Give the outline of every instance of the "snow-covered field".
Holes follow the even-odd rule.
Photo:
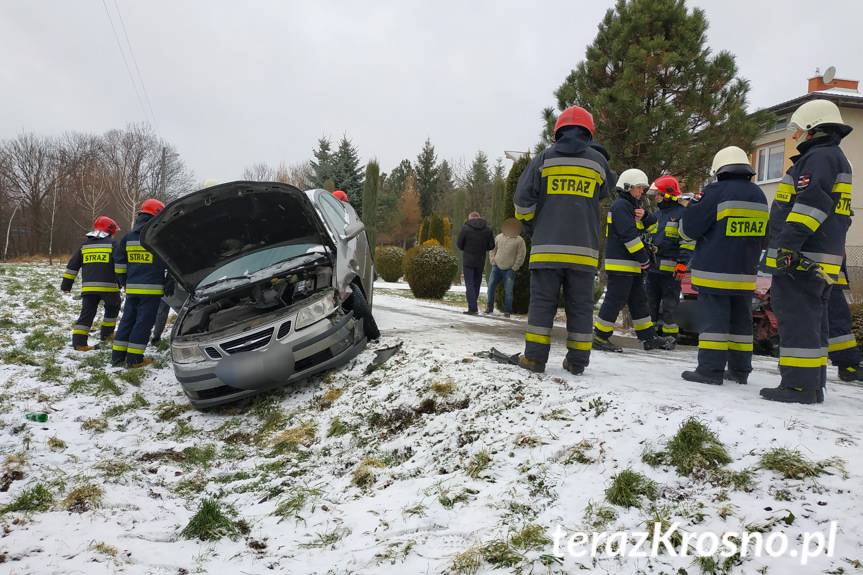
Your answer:
[[[463,316],[458,308],[382,294],[375,297],[375,314],[384,336],[345,368],[242,405],[201,413],[190,409],[173,377],[167,351],[156,352],[154,365],[133,371],[109,367],[109,352],[73,352],[68,345],[79,302],[61,295],[58,288],[63,266],[0,264],[0,574],[288,573],[292,574],[577,573],[671,574],[724,573],[863,573],[863,387],[839,383],[833,367],[826,402],[818,406],[782,405],[759,400],[758,388],[779,384],[775,359],[757,357],[750,385],[713,387],[683,382],[678,373],[695,365],[694,351],[595,353],[586,375],[574,378],[562,369],[563,341],[555,341],[547,374],[537,375],[472,355],[493,346],[513,354],[523,347],[516,319]],[[657,454],[690,417],[702,422],[724,445],[732,461],[714,470],[705,464],[683,474]],[[789,547],[783,556],[694,556],[715,538],[734,532],[755,533],[777,545],[785,535]],[[664,528],[679,522],[675,536],[690,536],[685,557],[670,553],[631,557],[638,531],[651,531],[656,520]],[[764,466],[778,448],[796,451],[821,475],[791,480]],[[653,497],[634,497],[635,507],[609,503],[606,489],[619,492],[627,469],[656,482]],[[608,544],[600,538],[596,557],[569,555],[566,543],[574,533],[627,531]],[[212,540],[181,535],[200,508],[211,512],[203,530]],[[376,350],[402,342],[402,349],[382,366],[364,376]],[[801,565],[801,553],[832,533],[831,547]],[[48,412],[47,423],[27,422],[24,413]]]

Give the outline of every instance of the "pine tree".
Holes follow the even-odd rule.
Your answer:
[[[313,187],[326,189],[324,186],[325,182],[333,178],[333,165],[334,159],[329,138],[323,137],[318,140],[318,148],[312,152],[315,159],[310,162],[312,172],[310,179]]]
[[[416,175],[417,185],[417,191],[419,195],[421,212],[422,216],[426,217],[432,214],[434,209],[434,200],[437,192],[438,176],[438,170],[437,159],[434,147],[427,138],[414,166],[414,171]]]
[[[377,210],[377,230],[383,242],[393,241],[401,216],[398,211],[398,204],[404,190],[407,179],[413,172],[412,163],[405,158],[388,174],[381,176],[382,186],[378,197]]]
[[[530,299],[530,278],[529,263],[531,243],[530,237],[522,233],[526,246],[526,258],[521,268],[516,273],[514,284],[513,313],[527,313]],[[506,180],[504,200],[504,219],[515,218],[515,211],[513,199],[519,178],[530,163],[530,157],[526,155],[515,162],[510,170]],[[503,309],[505,291],[498,289],[495,299],[495,307]]]
[[[407,180],[404,191],[398,205],[398,211],[401,217],[398,228],[397,236],[402,242],[405,249],[416,239],[416,235],[421,221],[419,205],[419,198],[416,189],[416,178],[412,173]]]
[[[333,173],[332,178],[335,182],[336,188],[345,191],[351,204],[362,218],[363,169],[361,168],[358,150],[344,134],[333,157],[332,165]]]
[[[769,119],[769,114],[759,112],[750,116],[745,109],[750,82],[739,77],[734,55],[724,50],[712,55],[706,41],[707,20],[703,10],[696,8],[689,11],[684,0],[617,0],[615,7],[606,12],[593,43],[587,47],[586,59],[578,64],[555,93],[560,111],[575,104],[585,107],[593,114],[596,127],[593,139],[606,146],[612,157],[612,165],[618,172],[636,166],[655,179],[665,170],[684,182],[687,190],[699,187],[707,175],[713,155],[724,146],[736,145],[748,150]]]
[[[377,207],[378,193],[381,187],[380,176],[380,169],[378,163],[373,160],[367,164],[363,189],[362,208],[362,220],[366,227],[366,232],[368,237],[369,245],[373,253],[376,245],[377,233]]]
[[[466,220],[467,213],[466,208],[466,194],[464,189],[460,188],[454,192],[454,206],[451,220],[452,224],[451,229],[451,233],[453,250],[458,258],[458,269],[454,283],[459,284],[461,278],[463,257],[462,252],[457,246],[456,239],[462,227]]]
[[[488,212],[491,207],[491,197],[492,179],[487,156],[483,151],[478,151],[468,171],[465,181],[465,187],[467,207],[468,211],[476,211],[485,217],[488,217]]]

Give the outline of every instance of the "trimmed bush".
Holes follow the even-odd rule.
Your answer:
[[[402,263],[406,251],[399,247],[391,246],[387,247],[380,247],[376,248],[375,257],[375,264],[378,272],[382,279],[387,282],[396,282],[403,276],[403,267]]]
[[[452,280],[458,268],[458,261],[456,257],[450,250],[438,245],[425,245],[409,249],[405,256],[403,264],[405,277],[415,298],[442,299],[444,295],[452,284]]]

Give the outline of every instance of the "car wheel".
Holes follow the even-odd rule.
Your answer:
[[[345,308],[354,311],[354,316],[363,320],[363,330],[366,337],[370,340],[378,339],[380,336],[380,331],[374,319],[370,308],[364,296],[358,287],[354,286],[351,297],[347,299]]]

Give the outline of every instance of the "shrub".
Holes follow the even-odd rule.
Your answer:
[[[452,252],[441,246],[432,245],[414,247],[407,252],[404,258],[404,274],[414,296],[419,298],[442,299],[444,295],[452,284],[452,280],[458,268],[458,260]]]
[[[396,282],[403,274],[403,269],[402,262],[406,251],[399,247],[380,247],[376,249],[375,260],[376,269],[385,282]]]
[[[526,234],[522,234],[526,247],[526,256],[524,264],[516,273],[514,284],[513,313],[526,314],[528,310],[530,298],[530,279],[529,262],[531,246],[531,238]],[[503,219],[515,217],[513,198],[519,178],[530,162],[530,158],[526,156],[514,163],[506,179],[504,200],[503,204],[504,208]],[[504,296],[504,289],[497,289],[497,296],[495,300],[495,307],[503,310]]]

